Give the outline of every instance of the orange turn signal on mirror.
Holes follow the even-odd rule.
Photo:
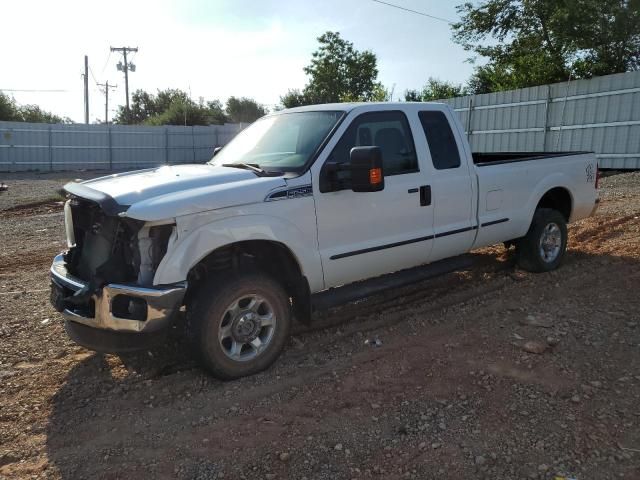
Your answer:
[[[370,184],[374,185],[378,184],[382,182],[382,172],[381,168],[374,168],[369,170],[369,178]]]

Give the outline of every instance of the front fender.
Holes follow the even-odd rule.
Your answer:
[[[155,274],[154,281],[156,285],[169,284],[186,280],[189,271],[200,261],[214,250],[240,241],[259,240],[276,241],[287,247],[293,254],[303,274],[307,279],[312,292],[323,289],[323,279],[321,261],[317,246],[314,218],[313,228],[302,229],[285,218],[262,214],[248,214],[250,215],[233,216],[198,225],[202,221],[194,218],[177,218],[177,238],[170,245]]]

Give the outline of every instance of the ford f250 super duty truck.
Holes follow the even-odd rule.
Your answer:
[[[449,106],[435,103],[364,103],[309,106],[276,112],[253,123],[205,164],[169,166],[107,176],[63,187],[69,196],[64,208],[68,250],[54,259],[51,269],[53,305],[64,315],[67,332],[73,340],[94,350],[113,352],[142,348],[162,339],[176,318],[184,319],[186,332],[204,366],[216,377],[231,379],[258,372],[274,362],[286,342],[293,316],[303,322],[310,320],[313,309],[361,297],[383,288],[422,278],[425,270],[451,271],[463,252],[501,242],[515,246],[520,267],[542,273],[560,265],[567,245],[567,224],[591,215],[597,204],[597,163],[594,154],[581,152],[472,154],[462,127]]]

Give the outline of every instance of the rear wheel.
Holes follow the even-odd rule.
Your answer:
[[[291,320],[289,299],[283,287],[269,276],[259,273],[252,273],[239,276],[231,279],[219,277],[208,282],[200,288],[191,307],[187,310],[187,322],[190,337],[203,366],[216,377],[225,380],[233,379],[257,373],[269,367],[277,358],[281,352],[288,337]]]
[[[518,263],[521,268],[534,272],[543,272],[556,269],[562,263],[567,244],[567,229],[565,217],[557,210],[545,208],[541,208],[536,210],[530,227],[525,237],[518,241],[517,246]]]

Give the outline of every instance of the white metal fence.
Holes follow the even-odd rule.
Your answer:
[[[571,150],[594,151],[598,157],[600,168],[631,169],[640,169],[640,71],[528,88],[510,91],[454,98],[440,101],[450,104],[458,113],[465,128],[474,152],[526,151],[566,151]]]
[[[215,147],[225,145],[246,125],[238,124],[187,127],[179,126],[146,127],[140,126],[24,123],[20,122],[0,122],[0,170],[5,172],[37,170],[44,171],[57,171],[87,169],[135,169],[167,164],[192,163],[204,163],[211,158]]]
[[[556,151],[579,150],[596,152],[601,168],[640,169],[640,71],[495,93],[441,100],[451,105],[459,115],[467,132],[474,152],[526,151]],[[166,126],[160,127],[85,125],[58,125],[0,122],[0,171],[103,169],[140,168],[165,164],[204,162],[211,158],[214,147],[226,144],[243,126],[239,124],[201,127]]]

